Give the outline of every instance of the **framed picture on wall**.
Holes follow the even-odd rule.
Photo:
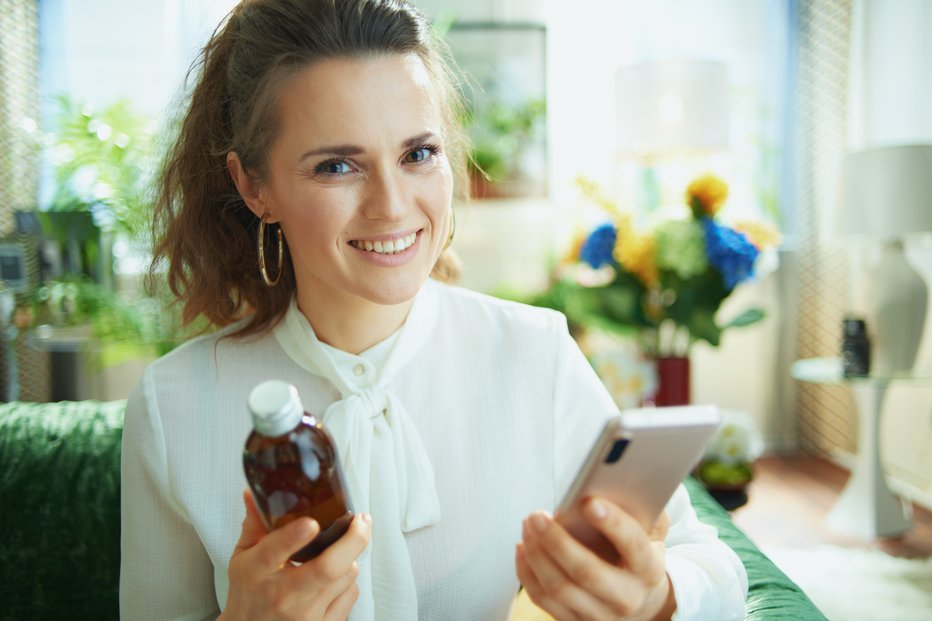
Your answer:
[[[466,128],[472,143],[471,152],[473,162],[470,167],[472,194],[475,198],[541,197],[547,195],[546,92],[546,30],[543,25],[530,23],[481,23],[455,22],[446,33],[447,41],[464,78],[463,95],[467,105]]]

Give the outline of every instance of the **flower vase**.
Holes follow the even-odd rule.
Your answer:
[[[654,404],[659,407],[663,406],[686,405],[690,403],[690,361],[688,357],[663,357],[655,359],[658,379],[658,387],[653,399]]]

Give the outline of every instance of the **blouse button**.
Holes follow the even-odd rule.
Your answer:
[[[353,369],[354,373],[358,376],[362,376],[365,372],[365,366],[362,364],[357,364]]]

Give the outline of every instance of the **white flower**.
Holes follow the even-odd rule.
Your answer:
[[[705,459],[711,461],[717,461],[728,464],[747,463],[752,462],[759,457],[763,449],[763,442],[753,417],[743,411],[729,410],[720,410],[722,423],[706,450]]]

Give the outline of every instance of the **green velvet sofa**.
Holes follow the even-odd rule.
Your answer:
[[[99,621],[118,618],[118,582],[120,553],[119,476],[123,402],[82,402],[0,404],[0,619],[35,621],[45,619],[84,619]],[[750,585],[746,619],[824,620],[825,618],[794,582],[789,579],[731,522],[730,517],[694,480],[686,481],[700,518],[714,526],[747,566]]]

